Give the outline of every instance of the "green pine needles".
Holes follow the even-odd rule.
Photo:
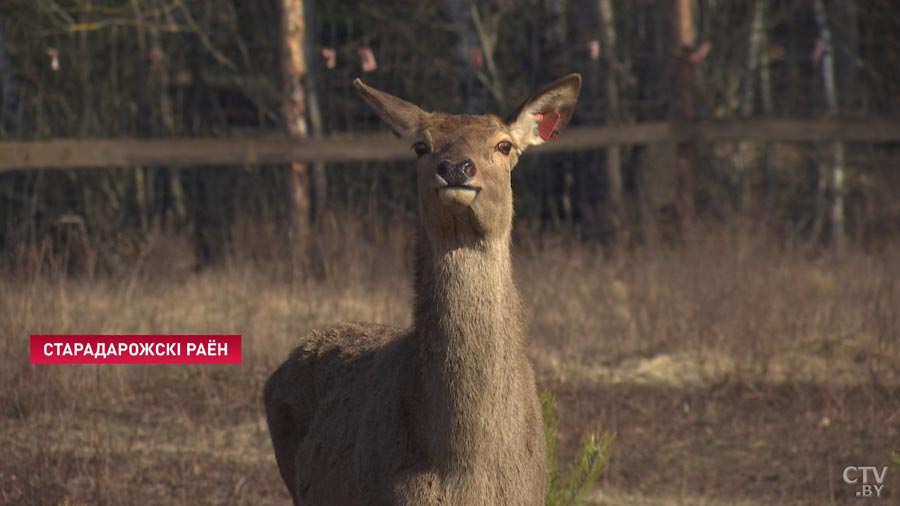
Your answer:
[[[545,506],[576,506],[584,504],[585,495],[595,484],[606,468],[611,452],[614,435],[607,433],[598,436],[591,434],[584,440],[571,465],[566,479],[562,479],[557,462],[557,436],[559,419],[556,407],[556,398],[546,391],[541,394],[541,402],[546,443],[548,476]]]

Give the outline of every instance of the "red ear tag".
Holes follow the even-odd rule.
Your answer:
[[[538,128],[540,137],[545,141],[548,141],[556,136],[556,127],[560,119],[560,114],[554,111],[539,113],[536,114],[536,118],[538,122]]]

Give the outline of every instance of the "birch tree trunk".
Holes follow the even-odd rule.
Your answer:
[[[835,254],[842,255],[845,246],[844,195],[845,145],[840,141],[836,141],[831,144],[832,152],[831,179],[833,196],[830,210],[832,227],[831,238]],[[833,117],[839,115],[839,107],[834,69],[834,48],[828,23],[828,19],[823,0],[814,0],[815,15],[820,34],[820,41],[823,46],[823,52],[821,64],[825,96],[829,115]],[[824,171],[820,171],[820,176]]]
[[[282,113],[286,131],[289,136],[303,138],[307,137],[307,127],[305,97],[303,83],[307,70],[304,48],[305,22],[303,0],[281,0],[282,33],[281,38],[281,65],[283,84]],[[309,186],[310,178],[308,166],[304,163],[291,163],[288,177],[289,195],[291,207],[290,240],[305,242],[309,233],[310,200],[309,195]]]

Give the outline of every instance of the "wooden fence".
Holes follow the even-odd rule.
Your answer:
[[[298,161],[340,161],[391,160],[412,157],[408,144],[386,134],[370,134],[362,136],[341,135],[318,139],[290,139],[281,135],[204,138],[54,140],[25,142],[0,142],[0,172],[21,170],[148,166],[188,166],[284,163]],[[638,145],[668,142],[767,141],[776,142],[815,142],[842,141],[868,143],[900,142],[900,119],[869,119],[816,119],[812,120],[770,119],[711,121],[691,123],[657,122],[597,127],[571,127],[558,139],[534,149],[535,152],[549,153],[596,149],[612,145]]]

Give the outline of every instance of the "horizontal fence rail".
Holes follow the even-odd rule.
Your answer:
[[[369,134],[355,136],[341,135],[312,139],[293,139],[280,135],[205,138],[115,139],[66,139],[24,142],[0,142],[0,172],[19,170],[151,166],[245,165],[296,162],[339,162],[396,160],[413,157],[408,144],[386,134]],[[845,141],[869,143],[900,142],[900,119],[826,119],[804,120],[782,119],[757,119],[751,120],[707,121],[691,123],[653,122],[596,127],[571,127],[558,139],[536,148],[533,152],[548,153],[597,149],[612,145],[637,145],[686,141],[709,142],[732,141],[809,142]]]

